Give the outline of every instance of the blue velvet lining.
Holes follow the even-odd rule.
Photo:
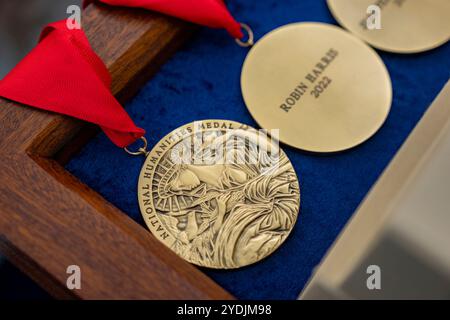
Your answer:
[[[353,150],[329,156],[320,156],[305,154],[289,147],[284,147],[300,179],[302,199],[299,219],[292,234],[281,248],[268,258],[252,266],[233,271],[202,270],[239,299],[296,299],[313,271],[348,220],[450,76],[450,43],[430,52],[413,55],[401,55],[380,53],[387,66],[393,82],[394,96],[392,110],[386,123],[373,138]],[[195,38],[173,57],[126,107],[137,124],[148,130],[149,144],[153,145],[168,132],[188,122],[201,119],[229,119],[256,126],[243,103],[240,90],[240,72],[247,50],[237,46],[224,31],[203,29]],[[103,133],[95,138],[67,165],[67,169],[118,207],[139,223],[143,224],[136,197],[136,187],[142,159],[130,157],[121,150],[114,147]],[[316,21],[336,24],[326,5],[326,1],[308,0],[264,0],[260,1],[228,0],[229,6],[238,20],[247,22],[253,28],[257,39],[273,29],[288,23],[304,21]]]

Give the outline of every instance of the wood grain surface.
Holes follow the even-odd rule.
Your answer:
[[[231,295],[193,266],[185,262],[164,246],[147,231],[96,193],[67,172],[55,158],[65,161],[75,149],[81,146],[91,134],[93,127],[69,118],[33,109],[0,98],[0,251],[17,266],[55,297],[60,298],[91,299],[233,299]],[[121,102],[133,96],[139,88],[189,36],[195,30],[192,25],[170,18],[140,10],[115,8],[94,4],[88,6],[83,14],[83,26],[94,49],[106,64],[113,77],[112,91]],[[82,289],[71,291],[66,286],[66,267],[74,264],[80,266],[82,273]]]

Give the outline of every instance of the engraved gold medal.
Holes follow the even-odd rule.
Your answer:
[[[417,53],[435,48],[447,42],[450,38],[450,0],[344,0],[327,0],[331,12],[341,25],[376,48],[387,51],[398,53]]]
[[[392,98],[392,90],[390,78],[385,65],[375,51],[356,37],[338,27],[320,23],[297,23],[281,27],[267,34],[252,47],[244,63],[241,78],[241,87],[244,100],[250,113],[263,129],[280,129],[279,136],[281,142],[305,151],[325,153],[341,151],[357,146],[371,137],[383,124],[389,114]]]
[[[146,159],[140,174],[138,186],[138,198],[141,211],[146,224],[154,236],[184,259],[199,266],[228,269],[246,266],[266,257],[279,247],[290,233],[296,221],[300,203],[300,192],[296,174],[289,160],[274,139],[252,128],[236,122],[220,120],[206,120],[188,124],[173,131],[156,144],[150,152],[146,152]]]

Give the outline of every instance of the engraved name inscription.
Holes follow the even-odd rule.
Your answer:
[[[284,100],[284,101],[279,108],[287,113],[307,94],[315,98],[319,98],[329,86],[332,82],[332,79],[328,76],[322,75],[326,70],[338,56],[339,54],[338,50],[331,48],[320,60],[314,67],[304,78],[291,92]]]

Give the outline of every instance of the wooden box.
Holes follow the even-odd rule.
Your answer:
[[[233,299],[231,295],[193,266],[182,260],[157,240],[146,230],[66,171],[63,166],[75,151],[82,146],[97,130],[93,127],[69,118],[15,104],[0,98],[0,205],[0,250],[7,258],[55,297],[60,298],[93,299]],[[194,26],[181,21],[141,10],[115,8],[91,3],[84,11],[82,24],[93,48],[106,64],[113,78],[112,91],[122,104],[133,95],[137,90],[193,32]],[[66,267],[73,264],[79,265],[83,272],[83,285],[81,290],[70,291],[66,285]]]

